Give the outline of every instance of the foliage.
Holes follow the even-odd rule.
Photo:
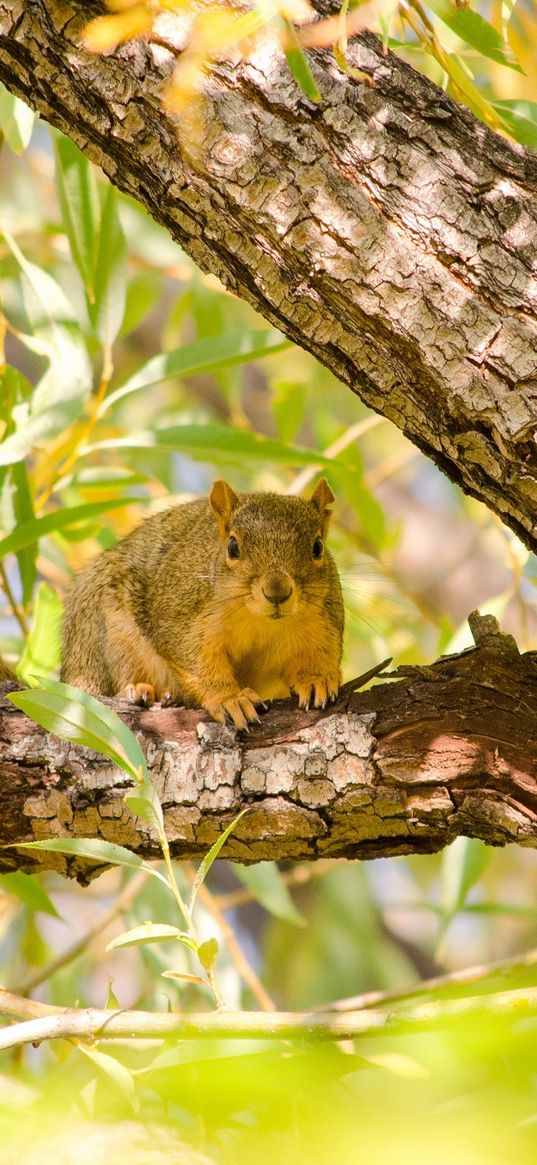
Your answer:
[[[133,776],[132,810],[162,828],[139,748],[121,724],[49,678],[58,665],[61,604],[72,573],[130,529],[144,514],[207,490],[213,475],[230,475],[236,488],[307,490],[321,465],[338,498],[331,542],[343,576],[347,611],[346,670],[354,676],[389,654],[401,662],[420,662],[466,644],[465,614],[477,605],[500,616],[524,649],[535,639],[534,563],[517,541],[475,502],[460,497],[386,421],[374,417],[332,377],[208,277],[203,276],[137,205],[113,191],[68,140],[48,133],[19,102],[2,92],[0,118],[4,141],[0,187],[0,580],[4,590],[0,648],[35,687],[15,698],[54,729],[87,734]],[[315,1008],[335,999],[375,990],[383,1003],[416,995],[416,980],[439,974],[445,981],[419,990],[424,1001],[534,986],[536,960],[520,961],[516,953],[537,946],[534,855],[520,849],[496,853],[463,838],[442,855],[360,865],[348,863],[232,871],[209,855],[199,882],[190,867],[148,866],[131,855],[92,850],[94,858],[118,863],[84,891],[50,874],[41,880],[20,874],[0,877],[0,979],[22,995],[38,991],[52,1004],[148,1008],[193,1010],[210,1004],[209,971],[227,1007]],[[133,1160],[242,1160],[351,1161],[360,1152],[381,1160],[413,1161],[419,1154],[471,1162],[529,1161],[535,1150],[534,1020],[499,1020],[491,1010],[490,1023],[455,1025],[448,1031],[371,1037],[340,1047],[185,1041],[164,1048],[79,1044],[43,1047],[20,1063],[3,1062],[0,1134],[6,1160],[39,1161],[44,1143],[60,1161],[90,1157],[115,1164],[128,1142]],[[486,28],[469,7],[383,5],[378,20],[386,40],[429,70],[487,120],[533,139],[535,80],[506,64],[506,35],[526,72],[536,38],[531,5],[490,5]],[[300,56],[313,41],[313,25],[297,20],[294,6],[266,6],[271,20],[291,21],[297,36],[286,53],[298,83],[308,87]],[[177,932],[189,934],[185,913],[193,923],[202,966]],[[342,22],[336,46],[343,67],[350,67]],[[482,972],[459,983],[455,974],[473,962]],[[160,6],[139,4],[146,20]],[[116,4],[118,20],[133,6]],[[345,16],[349,31],[360,7]]]
[[[316,104],[321,98],[307,49],[330,46],[340,68],[367,82],[367,75],[352,67],[348,59],[349,36],[365,26],[375,29],[389,48],[410,55],[413,63],[432,75],[433,79],[493,128],[526,145],[537,146],[537,92],[528,93],[528,81],[534,73],[531,46],[526,38],[536,33],[534,4],[509,1],[472,6],[468,0],[378,0],[377,4],[363,0],[343,0],[338,16],[319,17],[308,0],[254,0],[244,12],[225,0],[212,0],[201,7],[193,0],[107,0],[110,13],[93,19],[85,29],[86,47],[95,52],[107,51],[137,36],[182,49],[165,97],[167,105],[191,126],[194,106],[201,103],[205,77],[213,62],[238,53],[247,58],[270,39],[278,43],[296,83],[308,99]],[[183,144],[186,148],[190,135],[183,135]],[[515,78],[505,79],[509,71]]]

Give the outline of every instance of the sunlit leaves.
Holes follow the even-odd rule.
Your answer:
[[[132,394],[147,389],[168,379],[211,373],[249,361],[276,354],[291,347],[290,342],[284,339],[280,333],[271,330],[232,333],[196,341],[151,358],[119,387],[107,395],[100,409],[100,416],[104,415],[109,409]]]
[[[94,304],[90,308],[90,317],[98,337],[105,348],[109,348],[115,339],[122,323],[125,307],[127,267],[126,244],[117,209],[117,194],[112,186],[108,186],[103,201],[98,242],[95,264],[95,295]]]
[[[250,889],[255,899],[274,916],[285,920],[295,926],[305,926],[305,920],[294,904],[282,874],[275,862],[261,862],[248,866],[234,865],[234,871],[239,880]]]
[[[192,950],[196,949],[195,944],[188,934],[173,925],[155,923],[147,921],[141,925],[124,932],[113,939],[109,942],[107,949],[112,950],[120,948],[138,946],[173,939],[183,942]]]
[[[288,445],[273,438],[263,436],[259,433],[214,423],[209,423],[202,425],[170,425],[129,435],[121,438],[102,441],[83,450],[86,454],[111,449],[160,449],[184,453],[203,461],[217,461],[220,465],[244,463],[246,459],[252,464],[258,463],[296,465],[327,465],[327,459],[314,451],[300,446]]]
[[[38,585],[35,597],[32,626],[27,638],[17,671],[22,679],[30,682],[32,677],[47,676],[58,667],[60,660],[60,630],[62,611],[62,603],[56,591],[48,584],[42,581]],[[29,549],[36,549],[36,544]]]
[[[496,100],[492,102],[493,107],[501,118],[512,137],[521,144],[537,150],[537,102],[522,100]]]
[[[192,911],[200,888],[206,878],[209,871],[229,836],[235,829],[238,823],[248,810],[244,809],[238,814],[222,833],[213,845],[201,863],[194,880],[192,887],[189,908]]]
[[[153,864],[145,861],[139,856],[125,847],[99,839],[87,838],[50,838],[42,841],[19,843],[18,848],[28,850],[42,851],[61,854],[65,856],[88,859],[103,866],[119,866],[135,871],[142,870],[151,876],[165,883],[165,879]]]
[[[427,5],[460,39],[483,55],[499,63],[521,71],[519,66],[512,52],[506,48],[505,42],[502,37],[491,24],[478,13],[468,6],[458,6],[448,0],[427,0]]]
[[[315,103],[321,101],[321,95],[309,64],[294,27],[290,20],[282,17],[281,28],[282,44],[284,49],[286,60],[293,77],[305,95],[311,101]]]
[[[159,4],[120,0],[108,0],[111,13],[93,20],[86,28],[86,45],[94,52],[109,51],[134,36],[159,37],[159,19],[164,13],[181,15],[180,31],[182,52],[165,95],[166,108],[179,115],[184,149],[198,152],[203,136],[203,80],[212,63],[232,52],[246,58],[271,36],[278,46],[300,91],[313,103],[322,100],[305,49],[332,44],[339,66],[356,80],[371,84],[370,78],[347,61],[347,37],[362,26],[356,15],[360,5],[343,3],[338,18],[318,16],[306,0],[259,0],[245,12],[218,0],[200,8],[188,0],[164,0]],[[434,55],[444,71],[444,82],[482,119],[495,128],[504,129],[524,144],[532,144],[531,131],[520,116],[500,116],[500,111],[481,93],[481,86],[474,82],[472,71],[464,59],[464,53],[473,52],[480,58],[522,72],[521,66],[506,37],[516,0],[504,0],[488,19],[468,4],[456,4],[449,0],[402,0],[373,14],[368,10],[367,23],[377,19],[384,43],[403,48],[409,45]],[[390,35],[390,27],[398,22],[403,32],[399,38]],[[405,42],[405,24],[410,34]],[[185,126],[196,134],[186,134]]]
[[[13,495],[13,512],[15,520],[18,526],[24,526],[35,521],[32,495],[26,467],[23,462],[17,462],[12,469]],[[17,553],[18,564],[22,587],[22,604],[27,606],[32,596],[37,574],[36,560],[37,542],[20,549]]]
[[[30,547],[34,547],[42,536],[60,531],[80,523],[89,521],[106,512],[129,504],[130,498],[116,497],[58,510],[39,517],[33,517],[17,525],[10,533],[0,540],[0,559],[11,553],[19,554],[21,550]]]
[[[25,344],[47,360],[48,367],[37,383],[32,397],[25,407],[20,409],[15,422],[15,430],[0,445],[0,466],[21,460],[33,446],[49,440],[69,425],[80,413],[91,388],[92,372],[85,342],[74,310],[57,281],[45,270],[25,257],[7,227],[3,224],[1,232],[19,268],[22,296],[31,337],[25,337]]]
[[[95,303],[95,275],[97,243],[101,213],[101,205],[96,174],[91,164],[70,140],[62,135],[55,135],[54,142],[56,161],[55,174],[58,199],[65,231],[68,238],[72,256],[80,274],[90,305]]]
[[[0,874],[0,894],[5,893],[10,895],[32,911],[44,913],[54,917],[59,917],[58,911],[41,882],[34,877],[26,874],[21,871],[17,871],[10,873]]]
[[[56,171],[57,190],[64,226],[70,245],[72,255],[80,274],[85,290],[89,317],[97,335],[103,345],[112,345],[122,323],[125,307],[127,266],[126,261],[126,245],[117,210],[117,194],[112,186],[99,186],[92,165],[68,139],[58,136],[55,140],[57,162]]]
[[[134,3],[117,5],[110,3],[109,8],[119,8],[117,15],[109,15],[95,18],[86,27],[84,34],[85,47],[90,51],[98,53],[111,51],[119,45],[132,38],[144,35],[150,31],[153,23],[150,7],[147,3]]]
[[[87,25],[84,34],[86,48],[97,53],[110,51],[132,38],[142,36],[148,38],[159,35],[159,17],[163,11],[176,12],[188,17],[181,25],[182,51],[166,94],[166,105],[180,115],[196,116],[195,109],[196,97],[202,87],[205,71],[213,61],[238,50],[248,53],[260,39],[271,35],[278,39],[290,70],[299,87],[311,101],[318,102],[321,97],[295,27],[312,20],[314,13],[307,0],[260,0],[245,11],[216,1],[202,7],[180,0],[165,0],[160,4],[109,0],[110,14],[96,18]],[[189,148],[194,149],[197,143],[191,142]]]
[[[29,144],[35,122],[35,113],[21,100],[8,92],[3,85],[0,85],[0,140],[2,136],[13,153],[19,155],[23,153]]]

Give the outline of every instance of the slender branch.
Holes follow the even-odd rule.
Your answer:
[[[270,1012],[275,1011],[275,1004],[247,959],[239,944],[232,928],[225,918],[222,907],[206,886],[202,884],[198,890],[198,897],[217,925],[226,944],[230,956],[240,976],[263,1011]],[[195,875],[191,867],[186,867],[186,875],[192,883]]]
[[[27,637],[29,629],[25,613],[21,605],[17,601],[11,587],[4,564],[0,561],[0,580],[2,588],[4,591],[11,607],[12,612],[18,623],[24,636]]]
[[[425,979],[420,981],[408,988],[385,991],[372,991],[335,1001],[318,1009],[324,1013],[328,1011],[346,1012],[377,1007],[418,997],[431,991],[450,990],[480,983],[498,976],[513,976],[537,964],[537,948],[534,948],[521,957],[500,960],[486,964],[481,964]]]
[[[281,880],[288,888],[301,887],[316,879],[323,877],[337,866],[343,863],[337,859],[320,860],[313,865],[304,863],[300,863],[289,870],[280,872]],[[232,891],[219,893],[213,896],[221,912],[236,909],[257,900],[256,894],[250,889],[245,887]]]
[[[104,911],[100,910],[93,924],[77,940],[44,966],[36,969],[29,973],[18,985],[18,992],[22,995],[28,995],[38,986],[45,982],[58,972],[73,962],[88,949],[92,942],[103,934],[113,921],[129,908],[147,879],[147,872],[141,871],[132,878],[108,909]]]
[[[49,1007],[41,1017],[26,1019],[0,1032],[0,1051],[30,1043],[59,1038],[70,1039],[134,1039],[138,1038],[169,1039],[252,1039],[287,1040],[299,1037],[301,1041],[339,1041],[374,1035],[415,1034],[449,1026],[459,1020],[490,1023],[491,1017],[519,1020],[537,1015],[537,987],[462,999],[420,1004],[415,1007],[389,1010],[366,1010],[340,1014],[307,1012],[211,1012],[182,1015],[136,1011],[117,1011],[101,1009],[58,1009],[54,1015]],[[16,997],[0,989],[0,1012],[13,1018],[17,1008]]]

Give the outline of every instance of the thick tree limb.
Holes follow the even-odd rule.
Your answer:
[[[537,406],[537,154],[507,143],[381,46],[370,33],[358,37],[349,60],[375,81],[372,89],[339,70],[329,49],[311,55],[322,102],[313,107],[295,85],[277,49],[266,44],[248,62],[220,63],[208,77],[202,152],[185,154],[173,120],[162,110],[160,95],[175,60],[173,48],[133,42],[104,59],[91,56],[81,47],[81,29],[95,5],[53,0],[0,0],[0,80],[73,138],[121,189],[137,197],[206,271],[212,271],[291,338],[318,357],[373,408],[389,417],[463,489],[484,501],[534,550],[537,546]]]
[[[362,858],[437,851],[462,833],[498,846],[510,842],[537,847],[537,655],[520,655],[512,637],[499,635],[492,616],[471,619],[478,646],[460,655],[441,659],[428,668],[399,668],[400,682],[380,684],[363,693],[345,694],[330,711],[305,713],[280,703],[247,735],[199,718],[201,713],[173,708],[144,711],[113,701],[144,747],[152,777],[164,807],[166,830],[175,857],[201,859],[231,819],[243,808],[250,807],[225,845],[223,856],[243,862],[285,858],[351,857]],[[122,799],[130,780],[102,756],[47,735],[4,699],[0,709],[0,831],[3,845],[52,837],[98,837],[124,845],[144,856],[159,856],[158,844],[146,825],[131,816]],[[1,869],[32,869],[36,863],[85,879],[89,869],[59,855],[2,849]]]

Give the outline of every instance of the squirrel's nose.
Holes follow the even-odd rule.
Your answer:
[[[288,574],[281,573],[274,573],[264,578],[262,584],[262,591],[265,598],[270,602],[276,604],[280,604],[289,599],[292,593],[292,582]]]

